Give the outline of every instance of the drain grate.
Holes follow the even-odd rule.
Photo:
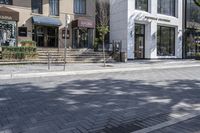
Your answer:
[[[131,123],[127,124],[123,124],[117,127],[107,127],[101,131],[95,132],[98,133],[131,133],[129,132],[140,130],[144,128],[145,127],[142,127],[138,125],[132,124],[134,123]]]
[[[162,114],[158,114],[150,116],[145,118],[145,115],[144,118],[136,118],[132,119],[132,121],[129,120],[128,122],[124,121],[120,124],[114,124],[116,125],[111,124],[108,122],[107,126],[103,128],[102,129],[97,131],[92,131],[88,133],[129,133],[140,130],[146,128],[151,127],[151,126],[159,124],[169,120],[173,118],[169,116],[169,113],[160,113]]]

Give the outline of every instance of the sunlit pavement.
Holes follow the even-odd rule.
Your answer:
[[[190,68],[183,68],[156,70],[150,70],[126,72],[121,72],[96,74],[42,78],[37,78],[5,80],[0,80],[0,132],[5,133],[128,133],[146,128],[187,115],[200,110],[200,101],[199,97],[200,91],[200,67],[192,67]],[[185,132],[196,132],[200,131],[200,123],[199,123],[198,117],[193,119],[154,131],[152,132],[162,132],[173,131],[187,123],[187,128],[181,128]]]

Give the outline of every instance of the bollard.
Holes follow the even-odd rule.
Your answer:
[[[48,50],[48,70],[52,69],[50,67],[50,54]]]

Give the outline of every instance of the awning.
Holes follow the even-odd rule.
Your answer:
[[[72,28],[78,27],[83,28],[95,28],[95,21],[90,19],[84,18],[79,18],[73,21],[72,22]]]
[[[58,27],[62,25],[61,21],[59,19],[50,17],[42,16],[34,16],[32,17],[33,23],[34,24],[39,25],[50,26],[54,26]]]
[[[2,6],[1,8],[0,6],[0,20],[17,21],[19,21],[19,12],[16,11],[6,7]]]

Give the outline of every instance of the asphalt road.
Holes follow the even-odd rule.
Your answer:
[[[152,70],[128,72],[111,73],[84,75],[66,76],[43,78],[30,78],[24,79],[2,80],[0,82],[0,133],[84,133],[128,133],[153,126],[160,123],[184,116],[200,109],[200,101],[199,97],[200,91],[200,67],[193,67],[191,68],[186,68],[158,70]],[[192,130],[195,122],[190,122],[187,128],[184,129],[185,132],[200,132],[200,128]],[[165,129],[154,131],[157,132],[165,132],[166,129],[175,133],[176,128],[172,126]],[[200,127],[200,124],[197,120],[195,127]]]

